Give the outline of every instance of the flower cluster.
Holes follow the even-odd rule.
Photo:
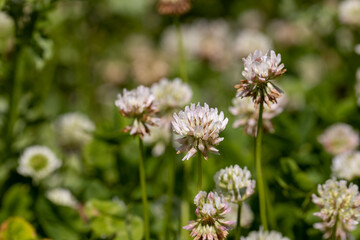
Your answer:
[[[19,165],[17,169],[18,173],[24,176],[28,176],[32,177],[35,182],[37,182],[47,177],[62,165],[61,161],[57,158],[55,154],[47,147],[43,146],[32,146],[30,147],[26,148],[19,160]]]
[[[345,0],[347,1],[342,1],[339,5],[339,15],[340,21],[346,24],[360,26],[360,1],[356,0]]]
[[[349,180],[351,180],[357,177],[360,177],[360,152],[358,151],[354,151],[352,152],[346,152],[335,156],[332,162],[332,167],[331,165],[332,172],[335,177],[344,179]]]
[[[250,97],[254,102],[256,106],[261,103],[265,102],[269,106],[271,106],[269,102],[276,103],[276,99],[280,97],[282,92],[278,87],[270,81],[280,76],[285,73],[284,64],[280,64],[281,60],[281,54],[276,55],[274,51],[269,51],[264,54],[260,50],[256,50],[253,54],[249,54],[247,58],[243,58],[244,66],[244,70],[242,74],[245,78],[245,80],[241,80],[241,83],[234,86],[238,89],[237,97]]]
[[[248,236],[246,237],[241,237],[241,240],[289,240],[289,238],[285,237],[283,237],[281,233],[274,231],[264,231],[263,228],[260,228],[260,230],[256,232],[254,231],[250,232]]]
[[[350,125],[343,123],[338,123],[331,126],[325,130],[323,134],[319,136],[318,141],[322,144],[326,151],[331,154],[335,155],[356,149],[359,145],[359,136]]]
[[[324,238],[331,238],[332,230],[336,224],[336,239],[340,238],[342,240],[348,239],[348,232],[354,230],[359,222],[360,218],[360,196],[357,185],[350,183],[349,187],[347,187],[347,181],[343,180],[339,181],[335,179],[329,179],[322,185],[318,185],[318,192],[319,196],[312,194],[313,202],[320,207],[320,211],[314,214],[316,216],[322,219],[323,222],[314,224],[314,228],[321,230],[324,234]]]
[[[149,126],[155,126],[157,121],[154,117],[154,113],[158,111],[158,107],[155,100],[155,96],[151,93],[150,89],[141,85],[134,90],[128,91],[125,89],[123,90],[123,94],[118,94],[118,98],[115,102],[116,107],[117,107],[122,115],[130,118],[134,118],[134,122],[131,126],[127,126],[124,130],[126,132],[130,132],[130,135],[134,135],[138,134],[142,137],[150,132]]]
[[[228,200],[234,203],[238,203],[244,201],[254,193],[255,185],[256,184],[255,180],[251,179],[251,174],[247,167],[243,169],[236,165],[234,166],[226,167],[225,169],[221,169],[220,171],[216,173],[214,179],[217,185],[221,190],[224,194]]]
[[[259,112],[254,109],[252,101],[250,98],[235,98],[232,100],[233,106],[228,109],[233,115],[237,117],[236,121],[233,123],[233,127],[236,128],[240,127],[244,127],[245,133],[252,136],[257,136],[257,124]],[[274,132],[274,128],[271,119],[273,118],[282,112],[287,102],[285,96],[281,96],[277,102],[277,103],[273,104],[269,107],[264,105],[263,118],[263,129],[268,132]]]
[[[55,204],[72,208],[76,209],[77,208],[79,204],[75,197],[72,194],[68,189],[60,188],[56,188],[46,192],[46,196],[49,200]]]
[[[196,107],[193,103],[190,107],[186,106],[184,111],[180,111],[179,113],[174,113],[172,124],[174,132],[180,135],[182,138],[176,140],[182,145],[177,149],[178,153],[183,152],[187,152],[183,160],[191,158],[198,150],[202,153],[205,159],[207,160],[209,152],[217,154],[218,150],[213,146],[218,144],[225,139],[219,137],[220,132],[224,130],[229,120],[225,118],[223,112],[218,113],[218,108],[210,108],[206,103],[202,107],[199,102]]]
[[[92,139],[91,132],[95,130],[95,125],[86,115],[79,113],[73,112],[75,113],[68,113],[63,115],[59,117],[55,124],[55,128],[58,135],[58,139],[60,144],[66,148],[80,148],[86,144]]]
[[[204,240],[224,240],[227,236],[233,222],[224,220],[225,215],[230,212],[231,209],[228,204],[222,196],[220,196],[216,193],[211,192],[207,194],[206,192],[200,191],[194,199],[194,203],[197,207],[195,213],[197,217],[197,220],[191,222],[183,228],[191,231],[190,236],[197,240],[201,239]]]
[[[165,78],[162,78],[160,82],[152,84],[151,90],[155,98],[158,103],[159,111],[168,112],[180,107],[182,107],[189,103],[192,97],[192,91],[189,85],[182,82],[180,78],[175,78],[172,82]]]

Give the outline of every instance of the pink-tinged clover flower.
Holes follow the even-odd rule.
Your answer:
[[[178,149],[177,153],[184,152],[188,152],[182,160],[187,160],[190,158],[199,150],[207,161],[208,156],[208,152],[218,154],[218,150],[213,146],[219,144],[224,138],[219,137],[220,132],[224,130],[228,122],[228,119],[224,117],[223,112],[218,113],[218,108],[210,108],[206,103],[202,107],[199,102],[197,105],[193,104],[190,107],[186,106],[184,111],[180,111],[179,113],[174,113],[172,124],[174,132],[182,137],[177,140],[181,145]]]
[[[197,206],[195,213],[197,217],[196,221],[191,221],[184,229],[190,230],[190,236],[194,238],[194,240],[222,240],[226,239],[229,230],[231,229],[232,221],[227,221],[223,218],[229,213],[231,209],[223,196],[218,195],[217,193],[211,192],[208,195],[205,191],[200,191],[196,196],[193,203]]]
[[[153,116],[158,110],[157,104],[155,100],[155,96],[151,93],[150,89],[141,85],[135,89],[130,91],[126,89],[123,90],[123,94],[118,94],[118,98],[115,102],[116,106],[124,117],[133,118],[134,120],[132,125],[128,126],[124,129],[124,132],[130,132],[130,135],[135,135],[139,134],[141,138],[150,133],[149,126],[156,126],[158,119]]]

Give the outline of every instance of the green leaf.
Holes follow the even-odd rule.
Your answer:
[[[141,240],[143,237],[144,232],[143,225],[143,221],[140,217],[131,215],[128,218],[128,229],[132,240]]]
[[[90,218],[93,217],[101,215],[106,215],[118,217],[124,217],[126,212],[126,207],[124,203],[120,201],[105,201],[96,199],[92,199],[86,203],[85,208],[86,213]]]
[[[32,225],[22,218],[20,217],[13,217],[6,220],[6,221],[1,224],[0,233],[0,240],[35,240],[36,238],[36,234],[35,230]]]
[[[11,216],[19,216],[29,220],[33,218],[33,212],[31,211],[32,199],[29,193],[30,189],[28,185],[22,184],[15,184],[9,189],[8,190],[5,195],[2,202],[2,207],[0,213],[0,221],[2,221]]]

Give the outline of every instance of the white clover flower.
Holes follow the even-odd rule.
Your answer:
[[[242,31],[241,31],[236,38],[234,44],[234,50],[238,57],[244,57],[258,49],[262,51],[267,51],[267,50],[272,48],[273,46],[271,39],[268,36],[257,30],[251,29],[246,29]]]
[[[356,78],[355,91],[357,99],[357,103],[359,107],[360,105],[360,68],[358,68],[356,74]],[[359,51],[360,53],[360,50]]]
[[[159,83],[154,83],[151,88],[151,90],[157,101],[159,105],[159,111],[164,111],[166,112],[171,111],[177,108],[182,107],[189,103],[192,97],[192,90],[188,84],[182,82],[180,78],[175,78],[172,82],[165,78],[162,78]]]
[[[359,55],[360,55],[360,44],[356,44],[354,48],[355,53]]]
[[[158,107],[156,102],[155,97],[151,92],[149,88],[142,86],[140,86],[133,90],[129,91],[125,89],[123,90],[123,94],[118,94],[118,98],[115,102],[116,107],[117,107],[122,115],[129,118],[134,118],[134,122],[131,126],[127,126],[124,130],[126,132],[130,132],[130,136],[131,135],[139,134],[141,138],[150,133],[149,126],[156,126],[157,119],[153,117],[154,113],[158,111]]]
[[[328,153],[335,155],[356,149],[359,145],[359,136],[357,132],[349,125],[344,123],[338,123],[331,126],[325,130],[323,134],[319,136],[318,140],[323,146]]]
[[[145,135],[143,139],[145,144],[150,145],[154,145],[152,152],[153,156],[158,156],[162,155],[165,151],[166,147],[172,139],[170,122],[165,119],[160,119],[158,126],[151,126],[149,127],[150,131],[150,135]]]
[[[249,205],[245,202],[242,203],[241,215],[241,219],[240,221],[241,227],[248,228],[249,228],[254,219],[254,214]],[[233,222],[236,222],[237,220],[237,213],[239,205],[240,204],[230,203],[229,203],[231,210],[227,216],[226,215],[225,220]]]
[[[360,1],[358,0],[348,0],[341,2],[339,5],[339,20],[345,24],[354,25],[360,26]]]
[[[244,170],[237,165],[234,165],[221,170],[216,173],[214,177],[216,184],[220,189],[228,201],[235,203],[243,202],[254,193],[255,185],[256,184],[255,180],[251,179],[251,172],[245,166]]]
[[[52,189],[46,192],[46,197],[52,202],[57,205],[65,206],[68,207],[76,209],[78,207],[79,203],[77,200],[68,189],[60,188],[54,188],[56,189]]]
[[[323,185],[318,184],[318,192],[319,196],[313,194],[312,197],[313,202],[320,207],[320,211],[313,214],[322,219],[323,222],[314,224],[314,228],[318,229],[324,233],[324,238],[326,239],[331,237],[334,225],[337,225],[336,234],[336,238],[339,239],[344,240],[348,239],[349,232],[355,229],[359,222],[360,218],[360,196],[357,185],[350,183],[349,187],[347,187],[347,181],[343,180],[337,182],[335,178],[327,180]]]
[[[255,231],[250,232],[248,236],[246,237],[241,237],[241,240],[290,240],[289,238],[285,237],[283,237],[281,233],[274,231],[264,231],[262,227],[261,227],[259,231],[255,232]]]
[[[284,64],[280,64],[281,62],[281,56],[279,53],[277,56],[273,50],[269,51],[264,55],[261,50],[256,50],[253,54],[249,54],[247,58],[243,58],[244,66],[244,70],[242,74],[245,78],[245,80],[241,80],[240,84],[235,85],[235,88],[238,88],[236,97],[251,97],[255,104],[255,108],[261,101],[261,103],[265,102],[269,106],[271,106],[269,102],[276,103],[276,99],[280,97],[282,92],[277,86],[273,84],[271,80],[275,79],[285,73]]]
[[[174,132],[182,137],[182,138],[176,140],[182,145],[177,149],[178,153],[183,152],[187,152],[183,160],[190,158],[199,150],[207,161],[208,156],[208,152],[218,154],[218,150],[213,146],[218,144],[225,139],[219,137],[220,132],[224,130],[228,122],[228,119],[224,117],[222,110],[219,114],[217,108],[210,108],[206,103],[202,107],[199,102],[196,107],[193,103],[190,107],[186,106],[184,111],[180,111],[179,113],[174,113],[172,124]]]
[[[253,106],[253,101],[249,98],[234,98],[232,101],[233,105],[228,109],[232,114],[237,117],[233,125],[234,128],[243,127],[246,134],[250,135],[255,137],[257,133],[257,124],[259,113]],[[280,114],[284,109],[284,107],[287,103],[287,98],[282,95],[276,103],[269,106],[264,106],[263,115],[263,128],[265,131],[273,133],[274,129],[271,119]]]
[[[226,221],[225,218],[231,209],[225,199],[221,196],[216,193],[210,192],[208,195],[205,191],[200,191],[194,199],[194,203],[197,207],[195,213],[198,220],[192,221],[188,225],[183,228],[191,231],[190,236],[194,238],[194,240],[202,239],[203,240],[224,240],[228,234],[228,231],[231,229],[232,221]]]
[[[19,165],[17,169],[18,173],[24,176],[28,176],[32,177],[35,182],[37,182],[47,177],[62,165],[61,161],[57,158],[55,154],[47,147],[43,146],[32,146],[30,147],[26,148],[19,160]]]
[[[58,140],[61,145],[67,148],[79,148],[87,144],[92,138],[91,132],[95,131],[95,124],[85,115],[81,113],[74,112],[72,113],[67,113],[59,117],[55,123],[55,128],[58,135]]]
[[[356,151],[352,152],[348,152],[340,154],[334,157],[332,161],[332,167],[331,165],[332,172],[335,177],[344,179],[349,180],[351,180],[357,177],[360,177],[360,153],[359,151]]]

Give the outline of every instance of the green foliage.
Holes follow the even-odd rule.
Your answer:
[[[35,230],[32,225],[22,218],[18,217],[13,217],[6,220],[6,221],[1,224],[0,236],[0,240],[36,240],[37,238]]]

